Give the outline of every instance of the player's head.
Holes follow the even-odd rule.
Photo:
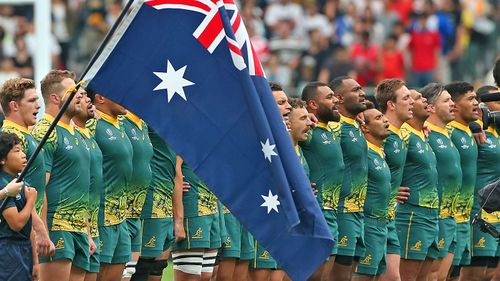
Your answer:
[[[10,119],[15,119],[16,122],[27,127],[36,124],[36,117],[39,111],[40,107],[38,103],[39,99],[35,89],[35,85],[34,80],[22,78],[13,78],[15,79],[10,79],[5,82],[0,89],[0,103],[6,117]]]
[[[365,100],[365,94],[362,88],[357,81],[348,76],[341,76],[334,79],[329,83],[329,87],[332,89],[336,96],[339,100],[339,109],[341,113],[345,115],[356,116],[362,112],[366,109]]]
[[[64,102],[69,95],[69,90],[75,86],[75,75],[73,72],[66,70],[52,70],[41,80],[41,89],[45,104],[48,109],[54,106],[58,108],[61,108]],[[74,116],[77,112],[81,110],[80,102],[84,91],[81,87],[73,98],[66,111],[66,114],[70,116]]]
[[[21,144],[21,140],[16,135],[11,133],[1,132],[0,135],[0,167],[6,172],[12,175],[17,175],[25,166],[27,162],[25,153],[23,152],[23,148]]]
[[[119,115],[125,115],[127,112],[126,108],[119,104],[107,98],[103,95],[99,93],[92,89],[87,88],[87,94],[89,98],[89,101],[93,102],[95,106],[96,109],[101,111],[114,117],[116,117]]]
[[[454,103],[451,96],[442,84],[438,83],[431,83],[420,89],[420,93],[426,98],[429,104],[429,111],[431,116],[435,116],[445,124],[446,124],[454,120],[455,115],[454,110]]]
[[[467,124],[476,120],[479,118],[479,103],[476,98],[476,94],[473,87],[470,83],[460,81],[458,82],[453,82],[445,86],[455,104],[455,120]]]
[[[363,116],[364,122],[361,127],[363,132],[367,137],[367,139],[371,139],[370,138],[378,140],[382,140],[386,138],[390,135],[389,122],[386,116],[382,112],[377,109],[371,101],[366,101],[367,109],[362,112]]]
[[[280,84],[273,82],[269,82],[269,85],[273,94],[275,100],[278,106],[280,112],[285,122],[288,121],[288,116],[290,112],[291,108],[286,94]]]
[[[290,135],[295,144],[300,141],[305,141],[308,137],[308,133],[312,127],[312,122],[309,117],[309,113],[306,107],[306,103],[300,99],[294,98],[290,100],[291,107],[291,111],[289,117]]]
[[[397,119],[402,122],[405,122],[413,117],[413,105],[414,101],[411,97],[411,94],[404,81],[399,79],[387,79],[382,81],[378,84],[376,88],[375,95],[376,100],[380,107],[382,113],[387,114],[394,114]]]
[[[302,92],[302,99],[306,102],[308,110],[316,115],[319,121],[327,123],[327,122],[334,121],[336,122],[340,120],[340,116],[338,110],[338,98],[334,94],[334,93],[327,84],[322,82],[317,81],[308,83],[304,88]]]
[[[427,99],[418,91],[414,89],[410,89],[410,95],[413,100],[414,100],[413,109],[413,115],[412,119],[416,119],[419,122],[423,123],[429,116],[430,115],[429,110]]]
[[[94,118],[95,112],[95,107],[90,97],[89,90],[88,88],[85,93],[82,95],[81,104],[82,109],[75,117],[85,122],[86,121],[90,119]]]

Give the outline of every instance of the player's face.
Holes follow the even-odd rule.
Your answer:
[[[66,111],[68,115],[73,116],[75,115],[82,110],[81,104],[80,103],[82,98],[82,94],[84,91],[81,87],[76,94],[75,94]],[[65,100],[69,96],[69,92],[67,95],[67,91],[72,87],[76,85],[73,79],[69,78],[65,78],[65,79],[61,81],[61,83],[64,87],[65,90],[60,93],[59,97],[61,98],[61,102],[59,106],[61,107]]]
[[[289,118],[290,126],[290,134],[293,140],[298,142],[299,141],[305,141],[308,137],[308,133],[312,127],[312,122],[309,117],[309,114],[306,108],[296,108],[291,111]]]
[[[39,111],[40,107],[39,102],[38,104],[39,98],[34,87],[33,89],[29,89],[25,91],[24,96],[19,102],[19,112],[21,116],[23,122],[26,127],[33,126],[36,122],[36,117]]]
[[[82,110],[80,114],[86,119],[90,119],[94,117],[95,108],[90,99],[84,91],[80,104],[81,103]]]
[[[8,152],[3,169],[6,171],[12,174],[16,174],[22,171],[22,170],[26,165],[27,161],[25,153],[23,151],[21,144],[17,144]]]
[[[119,104],[112,101],[108,99],[107,100],[108,104],[109,102],[110,109],[113,115],[117,116],[120,115],[124,115],[128,112],[127,111],[124,107]]]
[[[366,109],[365,100],[365,94],[362,88],[356,80],[352,79],[347,79],[343,81],[342,94],[338,94],[342,97],[341,102],[343,103],[346,110],[352,115],[356,115],[362,112]]]
[[[435,102],[433,106],[436,114],[440,120],[444,122],[445,124],[450,122],[454,120],[455,116],[454,111],[454,105],[455,105],[451,98],[451,96],[445,89],[438,97]]]
[[[415,90],[411,90],[411,97],[414,101],[413,110],[413,117],[417,118],[419,120],[426,120],[429,116],[430,115],[429,110],[428,103],[426,98],[422,96],[422,94]]]
[[[290,104],[288,102],[288,98],[284,92],[285,91],[274,91],[272,92],[281,114],[286,123],[286,121],[288,121],[291,108]]]
[[[405,122],[412,118],[413,116],[413,109],[414,101],[411,97],[411,93],[409,89],[405,86],[403,86],[395,92],[396,96],[395,108],[397,117],[400,121]]]
[[[363,113],[365,119],[365,123],[367,128],[371,135],[378,139],[382,140],[386,138],[390,135],[389,124],[388,120],[379,110],[375,109],[366,109]]]
[[[322,86],[318,88],[318,93],[316,102],[318,103],[317,116],[319,120],[326,123],[332,121],[338,122],[340,120],[340,116],[338,110],[338,104],[339,100],[334,94],[334,92],[327,86]]]
[[[455,115],[460,117],[463,121],[468,123],[477,120],[479,117],[479,104],[476,98],[476,92],[470,91],[459,98],[455,103]]]

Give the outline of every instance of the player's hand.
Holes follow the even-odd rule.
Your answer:
[[[89,256],[93,255],[95,252],[97,248],[97,247],[94,241],[90,235],[88,236],[89,246]]]
[[[475,133],[473,134],[475,141],[476,139],[477,144],[482,144],[486,143],[486,136],[484,131],[480,131],[482,132]]]
[[[4,188],[7,192],[8,196],[13,197],[17,195],[20,192],[24,185],[24,182],[22,181],[18,183],[15,181],[17,180],[16,178],[9,182]]]
[[[311,120],[312,123],[311,128],[314,129],[319,121],[316,116],[312,113],[309,113],[308,115],[310,120]]]
[[[314,195],[316,196],[318,192],[318,190],[316,188],[316,183],[312,182],[310,183],[311,185],[311,187]]]
[[[183,220],[181,219],[174,219],[174,229],[175,243],[177,243],[186,239],[186,233],[184,227]]]
[[[37,250],[39,257],[48,257],[53,255],[55,251],[55,247],[53,243],[50,239],[47,232],[43,232],[43,230],[41,233],[37,232],[36,235],[36,242]]]
[[[430,128],[427,124],[424,124],[423,127],[423,132],[426,138],[428,138],[429,135],[432,130]]]
[[[32,281],[38,281],[39,279],[39,264],[37,263],[33,265],[32,276]]]
[[[187,192],[189,192],[190,188],[190,184],[188,182],[184,181],[183,181],[182,185],[182,189],[184,193]]]
[[[37,196],[37,192],[35,188],[27,187],[25,187],[25,190],[24,190],[27,202],[35,204],[34,203],[36,200]]]
[[[400,187],[397,193],[396,199],[399,204],[404,204],[408,199],[410,195],[410,188],[408,187]]]

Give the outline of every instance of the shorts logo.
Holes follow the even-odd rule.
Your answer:
[[[370,265],[371,263],[372,257],[373,256],[369,255],[367,256],[362,260],[358,263],[365,265]]]
[[[196,231],[192,237],[193,238],[203,238],[202,231],[201,227],[199,227]]]
[[[416,251],[421,251],[422,243],[419,239],[415,244],[415,245],[410,248],[411,250]]]
[[[153,248],[156,246],[156,236],[152,236],[150,240],[146,243],[145,242],[144,247],[148,247]]]
[[[485,247],[485,243],[486,241],[484,237],[481,237],[476,244],[475,247],[479,248],[483,248]]]
[[[348,236],[343,236],[340,240],[338,244],[339,247],[346,247],[348,243]]]
[[[444,238],[441,238],[439,242],[438,243],[438,247],[439,249],[443,249],[444,248],[444,244],[445,242]]]
[[[103,241],[103,240],[100,240],[100,247],[102,252],[102,248],[104,244]]]
[[[227,237],[226,241],[224,243],[223,242],[224,248],[231,248],[232,244],[232,241],[230,237]]]
[[[264,259],[269,260],[270,256],[269,252],[267,250],[263,250],[265,251],[259,256],[259,259]]]
[[[56,251],[57,250],[65,248],[64,247],[64,240],[63,238],[59,238],[55,246]]]

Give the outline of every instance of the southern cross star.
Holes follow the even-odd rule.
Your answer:
[[[167,89],[167,94],[168,102],[170,102],[174,95],[177,94],[187,102],[187,99],[183,87],[194,85],[194,83],[188,80],[183,77],[187,66],[182,67],[176,71],[170,62],[171,61],[167,61],[167,72],[152,72],[163,81],[154,88],[154,91],[158,90],[162,90]]]
[[[261,204],[261,207],[267,207],[267,213],[269,214],[272,209],[278,213],[279,213],[278,209],[278,205],[280,205],[280,203],[278,199],[278,195],[273,195],[270,189],[268,195],[269,196],[261,195],[264,200],[264,203]]]

